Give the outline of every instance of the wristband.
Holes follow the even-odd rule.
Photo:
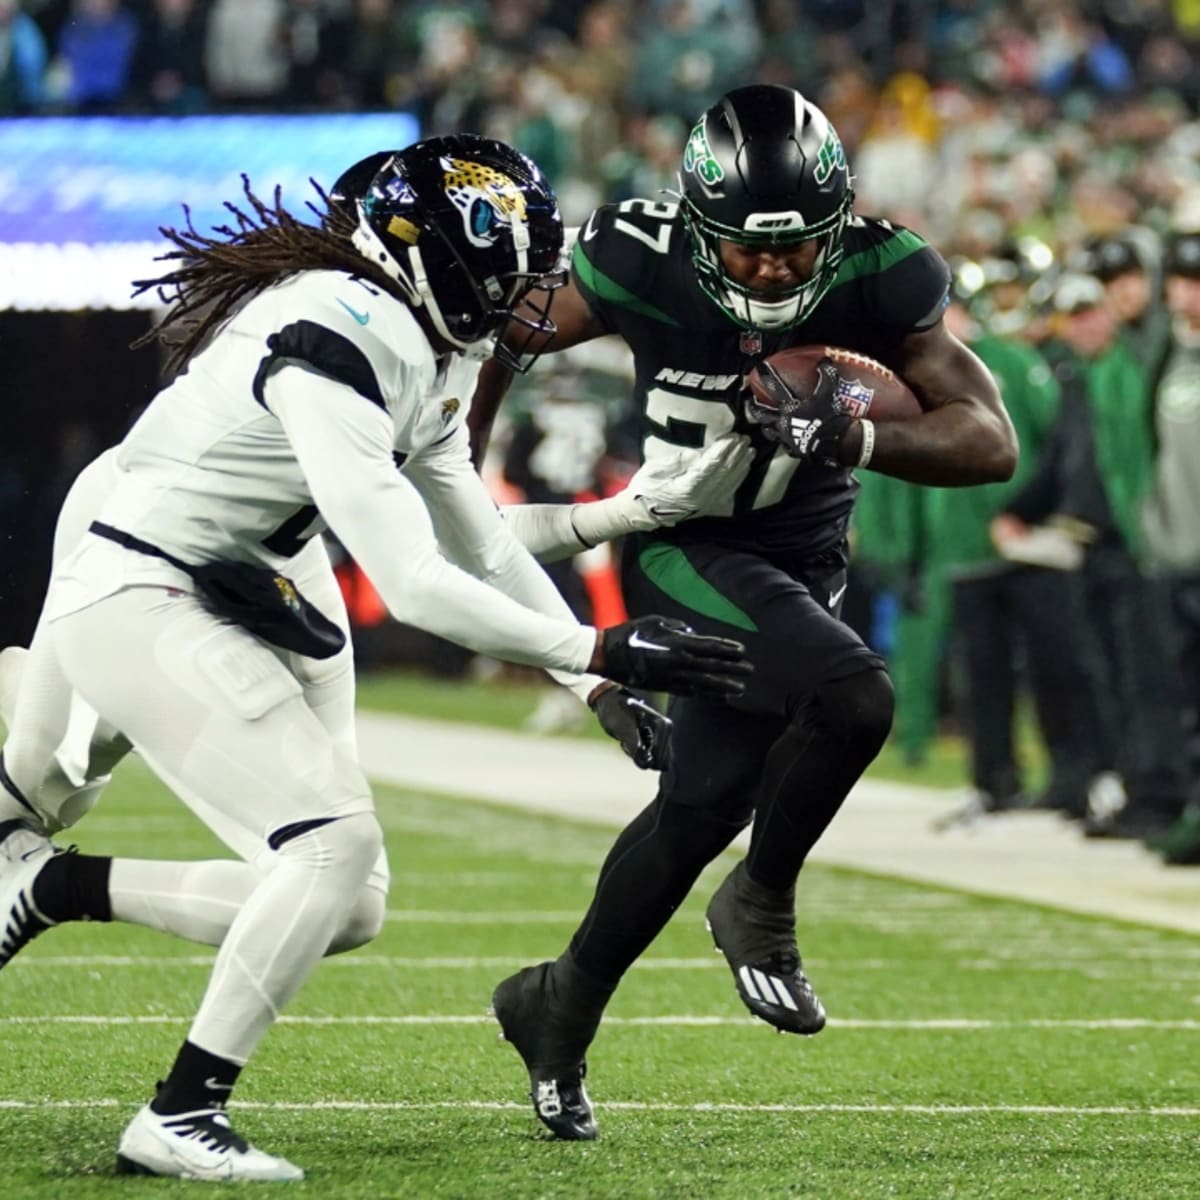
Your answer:
[[[875,445],[875,423],[869,419],[864,418],[859,421],[861,432],[861,444],[859,454],[855,465],[855,469],[862,469],[867,467],[872,458]]]
[[[576,521],[576,516],[581,504],[574,504],[569,509],[568,516],[570,527],[572,532],[578,540],[583,550],[587,550],[594,549],[601,539],[594,541],[590,541],[581,534]]]

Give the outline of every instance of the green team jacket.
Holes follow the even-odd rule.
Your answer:
[[[1021,444],[1019,460],[1012,479],[1005,482],[965,488],[926,488],[865,471],[855,514],[855,553],[882,566],[939,567],[954,572],[1000,562],[987,531],[990,522],[1033,471],[1039,453],[1058,415],[1059,388],[1045,361],[1034,349],[1016,340],[988,334],[971,341],[971,348],[992,372]]]
[[[1121,339],[1088,365],[1086,371],[1092,418],[1096,463],[1114,520],[1128,550],[1136,556],[1140,548],[1140,508],[1153,476],[1155,452],[1153,414],[1154,394],[1152,372],[1139,354]]]

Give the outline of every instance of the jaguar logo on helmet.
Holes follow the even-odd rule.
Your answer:
[[[501,229],[507,227],[512,230],[515,246],[521,250],[525,232],[526,210],[525,196],[514,181],[499,171],[484,164],[448,157],[443,160],[445,193],[462,215],[465,235],[469,243],[478,247],[487,247],[496,244]]]

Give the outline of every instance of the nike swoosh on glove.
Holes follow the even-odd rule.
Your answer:
[[[659,526],[672,526],[689,518],[712,515],[727,516],[732,513],[734,495],[745,479],[755,456],[749,438],[742,434],[726,433],[718,436],[703,452],[683,451],[648,461],[632,476],[626,490],[640,501]]]
[[[641,690],[670,692],[679,695],[710,695],[722,697],[739,695],[745,690],[746,680],[755,668],[745,659],[745,645],[735,640],[697,634],[682,621],[650,614],[604,630],[600,640],[600,652],[593,661],[592,670],[612,680]]]

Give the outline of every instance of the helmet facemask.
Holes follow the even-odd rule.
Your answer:
[[[759,235],[706,218],[685,195],[681,205],[681,214],[692,244],[692,259],[702,289],[736,323],[745,328],[766,331],[790,328],[802,322],[817,306],[833,284],[843,257],[843,238],[852,205],[853,192],[848,192],[842,208],[826,220],[810,226],[801,225],[785,232]],[[819,243],[810,278],[791,288],[774,291],[769,295],[740,283],[728,273],[721,258],[720,247],[721,239],[764,250],[816,239]]]

